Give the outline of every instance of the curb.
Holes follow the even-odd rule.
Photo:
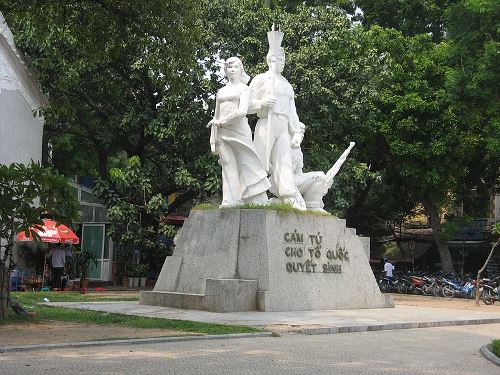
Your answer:
[[[91,341],[68,343],[44,344],[24,345],[0,348],[0,353],[29,351],[44,350],[49,350],[63,348],[77,348],[99,346],[126,345],[149,344],[168,342],[178,342],[200,340],[233,339],[260,337],[269,337],[273,336],[273,332],[264,332],[260,333],[248,333],[236,334],[216,335],[194,336],[155,337],[153,338],[129,339],[108,340],[96,341]]]
[[[500,318],[488,318],[484,319],[473,319],[467,320],[445,321],[426,322],[406,323],[392,323],[384,324],[366,325],[344,326],[310,328],[302,330],[302,333],[308,335],[334,334],[341,333],[364,332],[386,330],[400,330],[404,329],[427,328],[457,326],[468,325],[489,324],[500,323]]]
[[[490,350],[489,345],[485,345],[480,348],[480,351],[483,355],[485,357],[490,361],[497,365],[498,366],[500,366],[500,358],[498,357]]]

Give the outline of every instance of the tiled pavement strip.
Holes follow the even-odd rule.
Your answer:
[[[309,335],[404,329],[500,323],[500,314],[497,310],[490,312],[400,305],[394,308],[378,309],[305,311],[271,312],[255,312],[215,313],[203,311],[178,309],[165,307],[142,305],[135,301],[127,302],[121,302],[62,302],[46,303],[46,305],[140,316],[170,319],[187,320],[210,323],[250,326],[271,330],[275,327],[279,327],[278,332],[299,332]],[[215,335],[180,337],[158,337],[135,339],[98,341],[6,347],[0,347],[0,352],[9,352],[33,350],[110,345],[122,345],[194,340],[201,340],[225,338],[229,339],[262,336],[271,336],[270,332],[224,335]]]
[[[216,313],[204,311],[178,309],[166,307],[144,305],[134,302],[102,302],[80,303],[69,302],[49,303],[48,305],[64,307],[159,318],[186,320],[211,323],[249,326],[263,328],[278,325],[282,326],[281,332],[286,332],[288,327],[295,332],[299,331],[305,334],[328,334],[366,331],[420,328],[480,324],[500,323],[500,312],[496,311],[489,312],[401,305],[394,308],[374,309],[339,310],[270,312],[260,312],[256,311],[227,313]]]

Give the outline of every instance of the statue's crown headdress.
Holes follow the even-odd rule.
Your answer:
[[[275,26],[273,23],[272,28],[272,30],[267,32],[267,34],[269,45],[269,49],[268,56],[277,56],[285,52],[281,46],[281,44],[283,39],[284,33],[278,30],[275,30]]]

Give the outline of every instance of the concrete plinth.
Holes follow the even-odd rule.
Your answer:
[[[185,222],[178,239],[174,256],[167,258],[155,287],[151,292],[141,291],[140,303],[220,312],[260,310],[265,311],[319,310],[394,307],[393,303],[382,296],[369,265],[369,239],[355,235],[355,229],[346,228],[345,221],[334,217],[302,214],[287,214],[272,210],[258,209],[222,209],[193,211]]]
[[[257,301],[256,297],[257,291],[257,280],[226,279],[207,279],[206,285],[204,305],[204,309],[208,311],[219,312],[226,312],[249,311],[256,310],[257,306]]]

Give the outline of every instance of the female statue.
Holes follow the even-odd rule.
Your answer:
[[[220,157],[219,162],[222,166],[223,200],[220,207],[226,207],[244,203],[267,203],[267,196],[266,192],[270,186],[266,173],[256,153],[249,124],[246,116],[250,102],[250,89],[247,85],[250,78],[245,72],[241,60],[236,57],[231,57],[225,62],[224,71],[229,82],[216,93],[216,107],[214,117],[206,127],[211,127],[211,136],[210,140],[212,152]]]

